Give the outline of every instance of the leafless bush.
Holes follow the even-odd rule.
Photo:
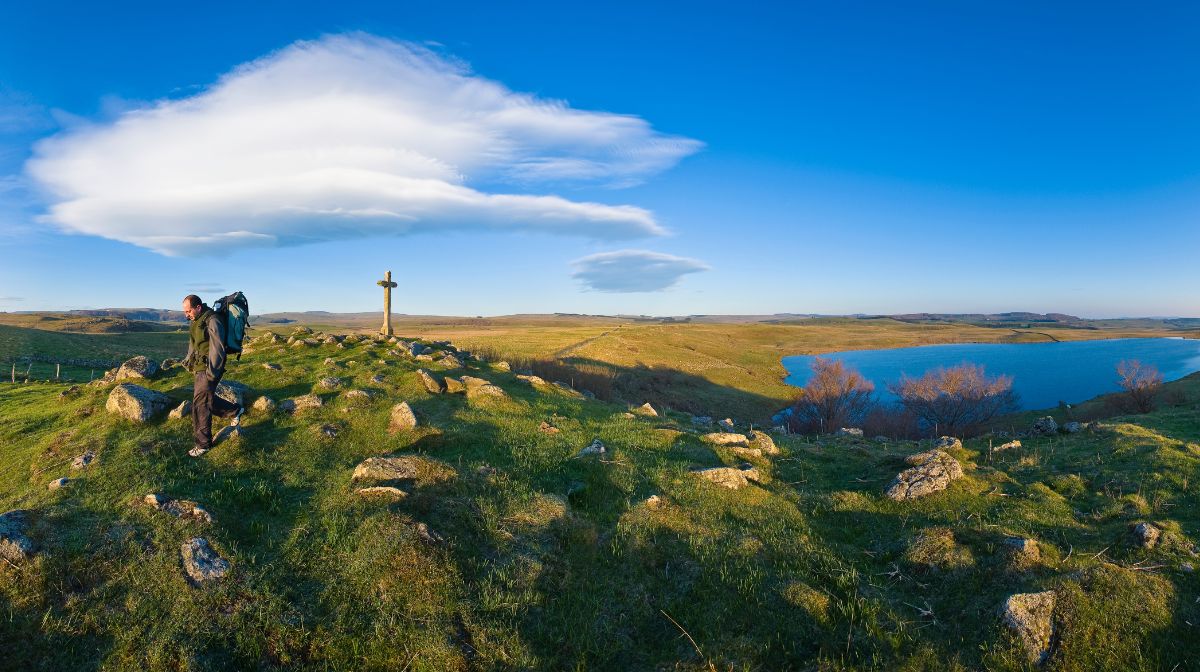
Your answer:
[[[841,361],[818,358],[811,362],[812,376],[794,402],[789,420],[789,428],[793,431],[830,433],[842,427],[856,426],[862,421],[874,405],[874,385],[855,370],[847,367]]]
[[[862,428],[865,436],[870,437],[883,436],[894,439],[918,439],[923,437],[919,419],[910,411],[899,405],[884,405],[880,404],[871,409],[866,415],[862,422]]]
[[[962,436],[978,431],[983,424],[1001,415],[1018,410],[1018,396],[1012,389],[1012,379],[1008,376],[987,377],[982,366],[964,363],[953,367],[934,369],[917,378],[902,377],[900,381],[889,386],[889,390],[898,397],[900,405],[916,416],[924,429],[930,429],[943,434]]]
[[[1126,397],[1135,411],[1139,413],[1147,413],[1152,410],[1163,383],[1163,376],[1154,366],[1142,364],[1139,360],[1123,360],[1117,364],[1116,370],[1120,387],[1125,390]]]

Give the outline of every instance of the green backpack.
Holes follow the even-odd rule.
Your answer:
[[[248,302],[242,292],[239,291],[220,299],[214,303],[213,310],[223,321],[225,325],[225,348],[227,353],[236,353],[238,361],[242,352],[244,337],[249,318]]]

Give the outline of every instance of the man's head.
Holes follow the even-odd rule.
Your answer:
[[[200,298],[193,294],[185,297],[182,302],[182,308],[189,321],[195,320],[200,314],[203,308],[203,304]]]

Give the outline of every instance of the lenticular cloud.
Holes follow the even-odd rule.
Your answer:
[[[590,255],[572,262],[576,270],[573,277],[587,287],[596,291],[622,293],[661,291],[673,287],[684,275],[710,270],[708,265],[695,259],[642,250],[621,250]]]
[[[51,204],[44,219],[64,230],[121,240],[168,255],[218,253],[233,247],[291,245],[369,235],[394,235],[451,228],[533,231],[605,239],[623,239],[664,234],[651,212],[635,206],[573,201],[543,192],[568,183],[620,187],[638,183],[701,148],[696,140],[660,134],[639,117],[572,109],[564,103],[514,92],[422,47],[355,33],[299,43],[235,69],[200,94],[129,111],[111,121],[68,129],[37,144],[26,171],[49,193]]]

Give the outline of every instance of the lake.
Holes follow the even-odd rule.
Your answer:
[[[875,384],[878,399],[887,402],[896,400],[885,388],[903,376],[917,377],[934,368],[952,366],[966,362],[984,366],[988,375],[1004,374],[1013,377],[1013,389],[1019,393],[1022,410],[1054,407],[1061,401],[1076,403],[1119,389],[1115,367],[1120,360],[1134,359],[1156,367],[1168,382],[1200,370],[1200,340],[1176,338],[1132,338],[1085,341],[1015,344],[949,344],[878,350],[847,351],[823,354],[819,357],[839,360],[858,371]],[[810,364],[815,355],[786,356],[781,360],[789,375],[784,381],[801,388],[811,375]]]

